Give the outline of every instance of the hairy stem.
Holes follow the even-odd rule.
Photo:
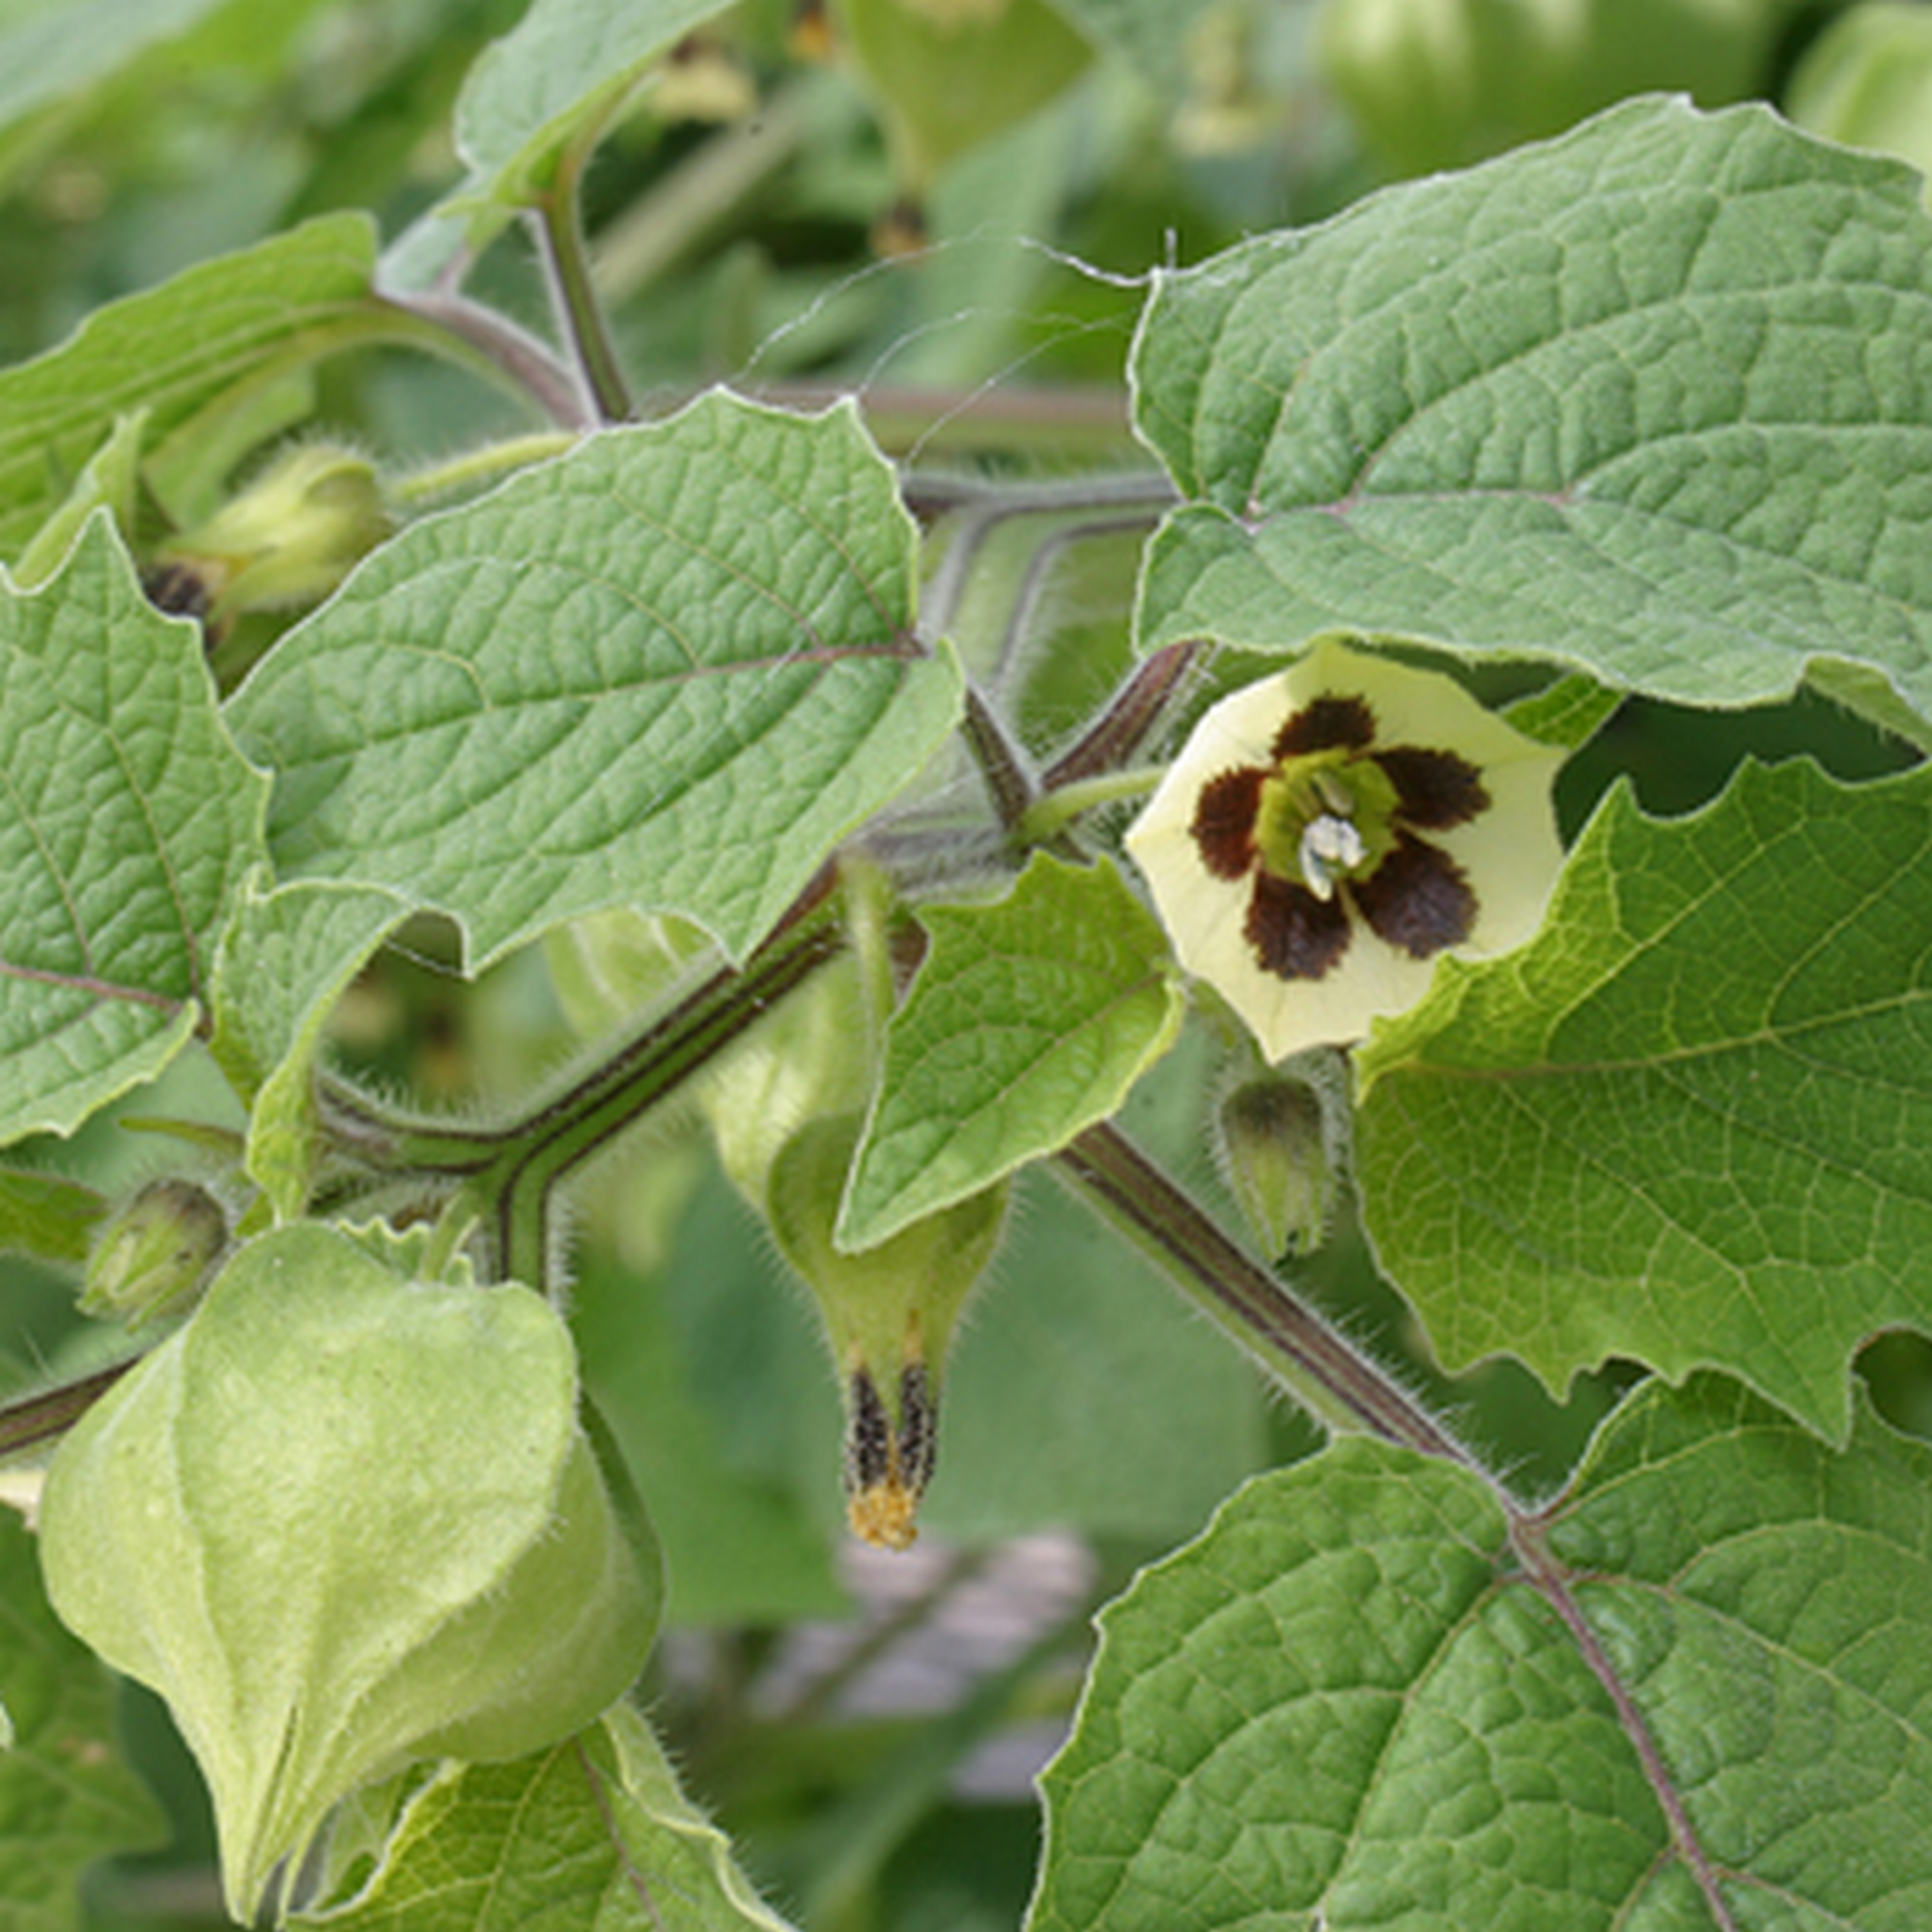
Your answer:
[[[579,190],[583,155],[568,156],[558,169],[555,183],[531,211],[538,248],[554,309],[598,421],[611,423],[629,420],[633,411],[628,384],[610,333],[604,308],[594,286],[581,216]]]
[[[1050,841],[1084,812],[1125,800],[1139,798],[1153,790],[1163,775],[1163,767],[1136,767],[1062,786],[1036,799],[1025,812],[1018,826],[1019,838],[1030,846]]]
[[[1010,834],[1017,831],[1035,801],[1035,786],[1026,767],[1023,754],[976,686],[967,682],[962,727],[970,749],[985,781],[1002,827]]]
[[[389,306],[428,327],[424,333],[441,336],[461,350],[456,358],[483,369],[526,394],[545,415],[564,430],[581,431],[593,427],[595,420],[575,376],[550,348],[495,310],[449,291],[413,295],[384,295]]]
[[[471,1126],[403,1117],[338,1086],[324,1092],[324,1117],[338,1145],[370,1177],[408,1176],[445,1197],[445,1222],[454,1227],[471,1215],[487,1247],[489,1273],[540,1286],[548,1281],[551,1198],[556,1185],[668,1095],[847,943],[830,873],[826,873],[742,968],[717,970],[594,1067],[504,1122]]]
[[[572,432],[551,431],[505,439],[423,467],[392,480],[388,493],[400,503],[412,506],[451,494],[491,484],[530,465],[566,453],[578,440]]]
[[[958,520],[945,553],[922,598],[921,632],[930,639],[950,631],[986,542],[1002,524],[1018,517],[1042,516],[1075,517],[1095,525],[1101,533],[1112,533],[1141,520],[1151,522],[1175,501],[1173,487],[1163,475],[1146,473],[1037,483],[985,483],[910,471],[901,478],[901,497],[912,513],[926,523],[950,514]]]
[[[0,1406],[0,1460],[57,1436],[71,1427],[141,1358],[134,1357],[56,1386],[26,1395]]]
[[[1488,1471],[1433,1415],[1226,1235],[1208,1213],[1112,1124],[1088,1128],[1055,1157],[1063,1173],[1174,1280],[1184,1295],[1249,1350],[1284,1389],[1332,1431],[1372,1434],[1389,1442],[1449,1461],[1492,1483]]]
[[[1169,644],[1148,658],[1132,672],[1098,718],[1045,772],[1043,781],[1048,793],[1117,770],[1134,757],[1208,646],[1197,639]]]

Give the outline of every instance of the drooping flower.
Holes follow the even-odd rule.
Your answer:
[[[1563,752],[1521,735],[1451,680],[1323,641],[1289,669],[1232,695],[1208,711],[1126,838],[1184,968],[1219,990],[1276,1062],[1308,1046],[1358,1041],[1375,1017],[1406,1010],[1424,995],[1442,952],[1483,956],[1514,949],[1536,930],[1562,862],[1549,795]]]

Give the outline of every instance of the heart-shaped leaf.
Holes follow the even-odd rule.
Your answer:
[[[883,1077],[838,1228],[840,1245],[867,1249],[924,1215],[970,1197],[1025,1162],[1061,1146],[1119,1106],[1136,1078],[1174,1042],[1183,1008],[1161,929],[1108,862],[1082,868],[1037,854],[1008,895],[992,904],[929,908],[921,915],[933,942],[905,1004],[890,1022]]]
[[[1932,1896],[1932,1758],[1921,1716],[1932,1688],[1932,1451],[1866,1415],[1841,1454],[1714,1377],[1678,1392],[1649,1384],[1606,1423],[1570,1492],[1534,1517],[1511,1509],[1476,1475],[1360,1437],[1247,1486],[1198,1541],[1142,1577],[1102,1617],[1102,1644],[1069,1745],[1043,1776],[1049,1835],[1029,1932],[1155,1926],[1166,1932],[1376,1926],[1383,1932],[1610,1932],[1619,1926],[1918,1926]]]
[[[1367,198],[1322,227],[1259,239],[1158,284],[1134,356],[1138,425],[1189,498],[1150,548],[1139,613],[1145,646],[1204,635],[1259,649],[1292,650],[1331,628],[1414,637],[1475,654],[1564,660],[1618,687],[1692,704],[1743,704],[1789,695],[1817,659],[1877,670],[1918,711],[1932,716],[1932,554],[1923,479],[1932,465],[1932,230],[1917,176],[1897,164],[1810,140],[1757,106],[1700,117],[1683,103],[1630,102],[1548,144]]]
[[[11,886],[6,930],[0,936],[0,1057],[9,1071],[0,1107],[0,1141],[42,1129],[68,1132],[96,1108],[158,1071],[186,1041],[206,1002],[215,938],[248,870],[261,863],[265,781],[240,755],[222,724],[194,626],[161,616],[146,600],[103,511],[95,513],[58,577],[28,596],[0,584],[0,870]]]
[[[1416,1306],[1446,1367],[1503,1350],[1521,1356],[1555,1388],[1608,1355],[1632,1356],[1674,1376],[1718,1365],[1835,1437],[1849,1426],[1848,1355],[1872,1331],[1897,1322],[1932,1327],[1932,1050],[1924,1021],[1932,902],[1932,787],[1923,769],[1864,787],[1839,786],[1806,763],[1745,769],[1719,802],[1688,820],[1650,820],[1616,793],[1574,850],[1543,932],[1526,949],[1494,962],[1447,962],[1427,1002],[1379,1032],[1357,1061],[1365,1091],[1355,1129],[1364,1218],[1383,1265]]]
[[[772,925],[841,838],[907,784],[952,725],[959,696],[956,666],[923,649],[912,635],[914,531],[893,475],[849,406],[805,419],[712,393],[666,423],[601,434],[469,506],[418,523],[366,560],[329,603],[281,639],[229,705],[238,735],[277,774],[269,835],[280,876],[378,885],[460,918],[482,964],[561,920],[622,903],[685,914],[740,955]]]

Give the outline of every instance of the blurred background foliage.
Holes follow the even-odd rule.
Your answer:
[[[1318,221],[1391,178],[1475,161],[1643,89],[1686,91],[1705,105],[1763,98],[1830,137],[1932,159],[1932,9],[1778,0],[747,0],[683,46],[600,152],[585,187],[599,283],[646,410],[721,380],[785,401],[856,388],[885,445],[922,465],[1030,473],[1129,465],[1124,361],[1150,269],[1197,261],[1251,231]],[[781,1903],[820,1932],[968,1932],[1018,1922],[1037,1844],[1029,1779],[1071,1711],[1093,1609],[1141,1564],[1193,1532],[1245,1474],[1310,1451],[1314,1434],[1049,1179],[1033,1176],[950,1376],[942,1463],[914,1558],[861,1557],[838,1520],[838,1405],[812,1315],[719,1169],[695,1107],[618,1146],[574,1205],[574,1317],[587,1374],[653,1503],[673,1566],[672,1630],[645,1690],[689,1776]],[[459,178],[450,113],[469,62],[523,11],[511,0],[0,0],[0,360],[47,349],[102,302],[329,209],[368,209],[392,242]],[[334,1020],[334,1054],[352,1073],[456,1108],[518,1091],[582,1044],[549,948],[461,983],[447,933],[422,921],[358,981]],[[1037,746],[1060,738],[1127,663],[1133,538],[1065,544],[1024,521],[1000,532],[991,606],[966,645],[1005,677],[1014,598],[1025,595],[1027,648],[1009,689]],[[1844,778],[1899,763],[1896,748],[1815,698],[1718,719],[1629,706],[1565,777],[1567,831],[1620,772],[1652,810],[1682,810],[1713,795],[1741,757],[1814,753]],[[1394,1355],[1529,1488],[1555,1486],[1621,1380],[1612,1369],[1557,1405],[1509,1364],[1443,1384],[1345,1218],[1303,1275],[1323,1304]],[[316,424],[402,472],[531,424],[468,378],[421,360],[373,354],[327,366]],[[123,1693],[126,1737],[170,1814],[172,1843],[97,1874],[88,1924],[130,1929],[215,1925],[207,1809],[157,1704]],[[211,1068],[189,1062],[74,1138],[26,1154],[113,1193],[181,1160],[179,1145],[116,1123],[158,1115],[238,1124]],[[1133,1099],[1128,1125],[1225,1207],[1202,1125],[1224,1043],[1201,1023]],[[84,1368],[107,1343],[73,1315],[71,1280],[9,1260],[0,1295],[0,1347],[12,1378]],[[1865,1367],[1895,1420],[1932,1421],[1923,1348],[1895,1337],[1869,1350]],[[479,263],[471,291],[544,327],[541,280],[514,233]],[[59,1924],[0,1899],[0,1932]]]

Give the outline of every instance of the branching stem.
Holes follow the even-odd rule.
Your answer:
[[[1138,798],[1151,791],[1163,774],[1163,767],[1137,767],[1065,785],[1037,797],[1022,816],[1018,829],[1021,839],[1029,845],[1046,843],[1085,812],[1124,800]]]
[[[583,431],[596,423],[579,382],[549,347],[495,310],[449,291],[413,295],[385,294],[384,299],[392,308],[428,326],[424,332],[439,334],[462,349],[459,359],[484,370],[524,392],[547,417],[566,431]]]
[[[1143,472],[1115,477],[1073,478],[1063,481],[995,485],[910,471],[901,480],[901,496],[910,511],[926,522],[951,513],[959,521],[922,601],[922,630],[928,639],[945,635],[955,622],[960,603],[986,542],[1004,522],[1026,516],[1077,517],[1091,522],[1095,534],[1107,534],[1154,519],[1177,499],[1166,476]]]
[[[444,1225],[456,1226],[472,1214],[488,1250],[488,1273],[538,1285],[548,1280],[550,1207],[554,1186],[651,1109],[844,946],[845,934],[831,874],[826,873],[741,969],[720,968],[590,1070],[504,1122],[469,1125],[403,1117],[337,1085],[324,1092],[324,1119],[371,1178],[410,1177],[445,1196]]]
[[[1022,753],[975,684],[967,682],[962,727],[970,749],[985,781],[1002,827],[1009,833],[1016,833],[1035,804],[1036,790]]]

